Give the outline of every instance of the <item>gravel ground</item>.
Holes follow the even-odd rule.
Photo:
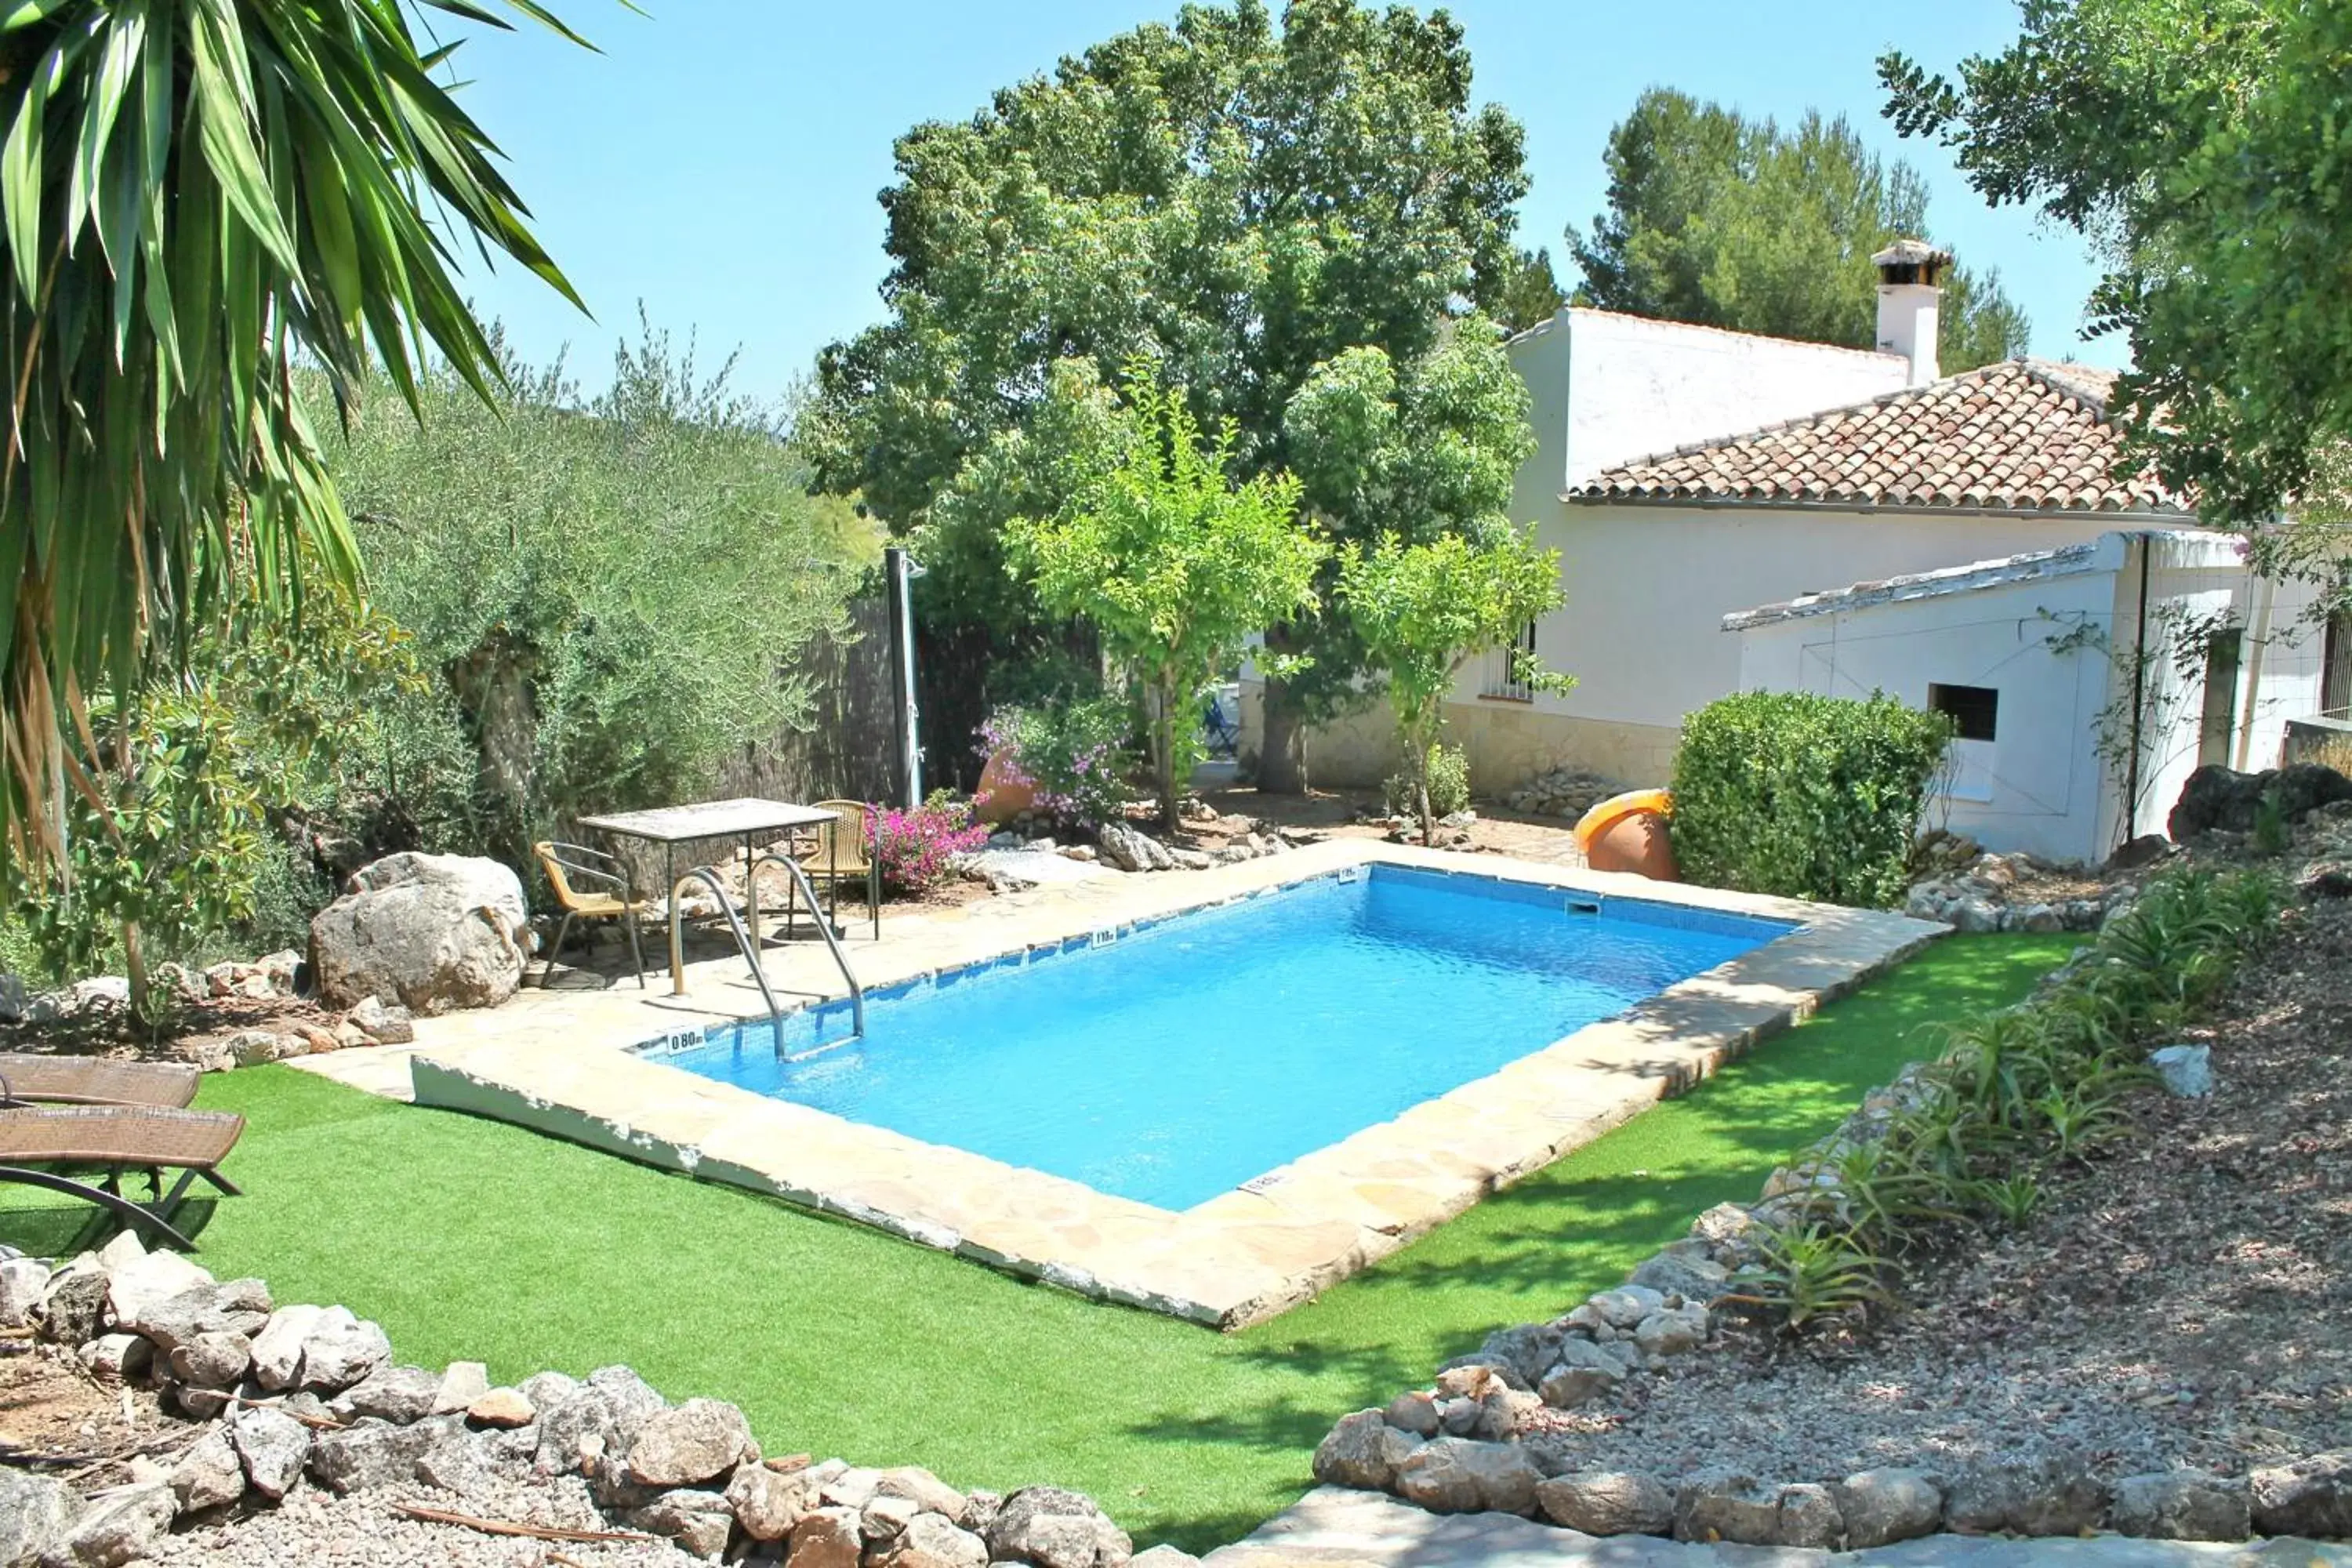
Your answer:
[[[1629,1468],[1672,1473],[1726,1464],[1786,1479],[1830,1479],[1874,1464],[1944,1465],[2040,1441],[2076,1448],[2111,1476],[2185,1465],[2234,1476],[2255,1465],[2352,1445],[2352,905],[2338,901],[2293,914],[2289,935],[2243,973],[2220,1024],[2192,1036],[2210,1042],[2218,1090],[2207,1100],[2176,1100],[2154,1090],[2137,1100],[2135,1134],[2098,1163],[2045,1179],[2043,1207],[2021,1233],[1970,1242],[1916,1268],[1904,1293],[1908,1308],[1882,1331],[1815,1348],[1790,1349],[1740,1328],[1670,1378],[1643,1379],[1626,1408],[1531,1441],[1559,1468]]]
[[[396,1498],[499,1521],[601,1531],[613,1528],[594,1510],[584,1483],[575,1477],[541,1484],[499,1482],[472,1489],[462,1499],[420,1487],[411,1493],[368,1492],[342,1500],[308,1486],[289,1497],[282,1505],[213,1526],[186,1530],[160,1543],[142,1560],[153,1568],[281,1568],[296,1563],[331,1568],[532,1568],[568,1564],[580,1568],[684,1568],[702,1562],[666,1542],[563,1542],[487,1534],[468,1528],[409,1519],[393,1506]]]

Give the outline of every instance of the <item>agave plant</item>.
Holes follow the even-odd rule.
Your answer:
[[[2042,1194],[2038,1177],[2029,1173],[2021,1173],[1999,1179],[1986,1179],[1976,1185],[1973,1195],[2000,1220],[2011,1228],[2021,1228],[2028,1224],[2041,1204]]]
[[[2105,1145],[2126,1135],[2131,1125],[2129,1116],[2117,1099],[2119,1086],[2131,1080],[2119,1072],[2104,1080],[2067,1089],[2054,1089],[2036,1101],[2034,1110],[2047,1138],[2052,1157],[2061,1160],[2083,1158]]]
[[[1811,1222],[1769,1231],[1763,1237],[1759,1262],[1735,1280],[1739,1289],[1721,1298],[1724,1302],[1747,1307],[1778,1319],[1789,1333],[1798,1333],[1818,1319],[1864,1312],[1894,1300],[1884,1279],[1892,1268],[1855,1230]]]
[[[498,374],[490,343],[467,308],[453,271],[458,245],[504,253],[574,300],[578,298],[534,238],[488,139],[435,76],[447,51],[420,49],[404,0],[0,0],[0,203],[5,205],[6,321],[0,326],[11,416],[0,461],[0,827],[9,850],[37,864],[59,858],[65,791],[89,791],[60,729],[102,682],[127,691],[154,657],[172,657],[237,587],[283,611],[299,606],[305,554],[345,583],[358,574],[349,531],[291,384],[297,365],[319,369],[343,397],[376,361],[413,396],[419,363],[436,353],[482,391]],[[572,36],[534,0],[419,0],[478,26],[528,19]]]

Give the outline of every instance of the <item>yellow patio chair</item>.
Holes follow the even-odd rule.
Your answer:
[[[564,911],[542,975],[541,987],[548,984],[573,920],[619,920],[627,936],[640,988],[646,988],[638,920],[652,910],[650,901],[637,897],[622,861],[603,851],[561,841],[540,841],[532,847],[559,904]],[[587,891],[573,886],[573,879],[590,886]],[[600,886],[615,891],[596,890]]]
[[[879,938],[879,868],[869,850],[876,808],[868,803],[840,798],[814,802],[814,809],[835,813],[833,820],[817,827],[813,847],[796,858],[812,884],[837,892],[839,886],[863,882],[874,936]]]

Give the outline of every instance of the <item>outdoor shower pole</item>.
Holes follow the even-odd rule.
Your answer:
[[[890,631],[894,721],[905,807],[912,810],[922,802],[921,753],[918,735],[918,714],[910,584],[923,572],[903,547],[890,546],[884,551]]]

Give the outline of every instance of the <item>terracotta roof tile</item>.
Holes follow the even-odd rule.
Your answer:
[[[2122,435],[2105,416],[2115,374],[2078,365],[2018,359],[1756,431],[1633,461],[1598,473],[1570,492],[1575,500],[1839,502],[1898,507],[2124,512],[2180,512],[2188,510],[2148,472],[2120,482],[2110,474]]]

